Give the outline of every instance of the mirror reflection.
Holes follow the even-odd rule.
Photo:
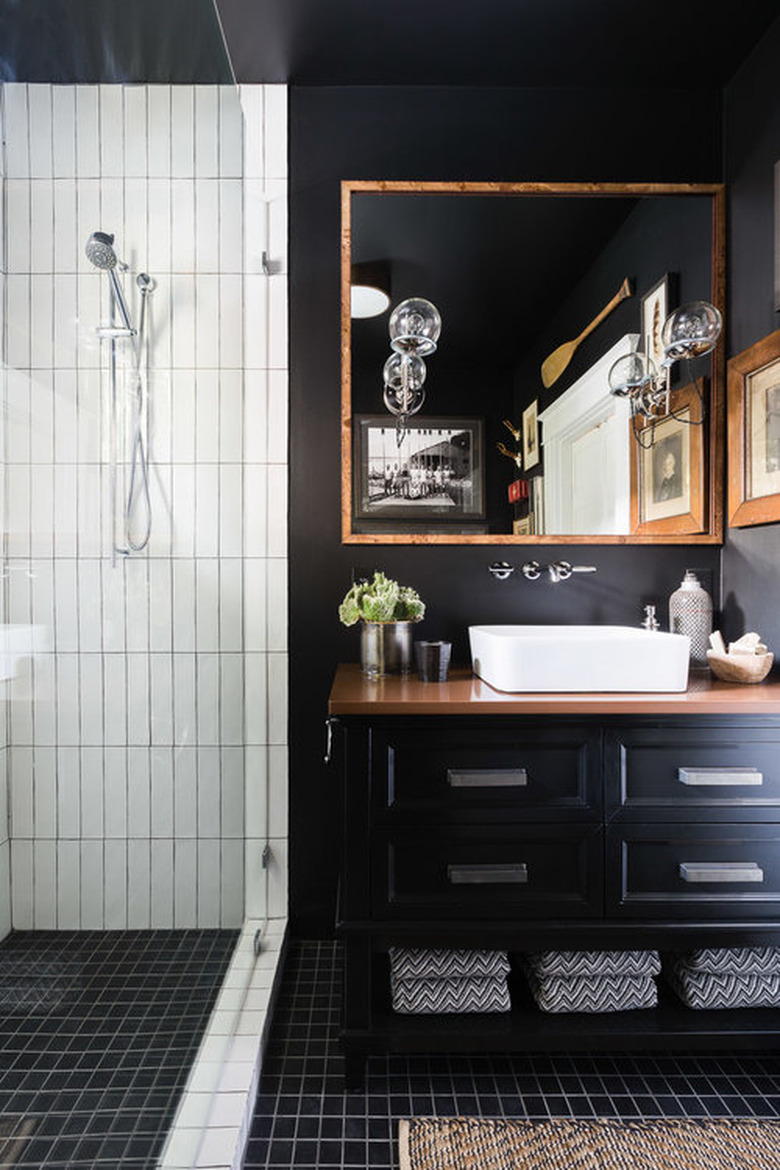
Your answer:
[[[514,541],[715,542],[721,538],[722,343],[715,328],[723,299],[722,187],[715,185],[355,183],[343,183],[342,317],[343,379],[343,539],[348,542],[510,543]],[[378,305],[373,315],[352,316],[351,304]],[[434,345],[424,336],[434,322]]]

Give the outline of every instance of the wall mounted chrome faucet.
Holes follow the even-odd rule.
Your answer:
[[[547,565],[542,565],[537,561],[528,561],[522,565],[521,570],[523,576],[528,580],[537,580],[542,576],[543,572],[547,572],[552,583],[557,583],[568,579],[574,573],[589,573],[598,571],[595,565],[573,565],[566,561],[553,562]],[[512,576],[518,568],[505,561],[499,561],[489,564],[488,569],[495,579],[503,581]]]

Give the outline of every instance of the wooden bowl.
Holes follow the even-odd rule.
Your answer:
[[[718,678],[724,681],[749,684],[761,682],[768,674],[773,664],[774,656],[772,652],[758,655],[736,654],[722,654],[709,649],[707,656],[712,673]]]

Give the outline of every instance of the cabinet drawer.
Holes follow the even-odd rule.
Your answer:
[[[605,745],[605,757],[608,780],[608,805],[619,817],[647,819],[649,811],[663,812],[663,819],[755,820],[758,808],[780,809],[780,733],[760,728],[736,731],[721,727],[685,727],[607,733]]]
[[[633,916],[658,916],[687,919],[710,918],[726,914],[731,922],[776,914],[780,903],[780,825],[691,825],[681,823],[660,825],[612,825],[607,834],[607,913],[614,911]]]
[[[522,730],[493,725],[488,728],[464,728],[454,718],[436,726],[373,731],[372,766],[376,815],[392,820],[430,816],[441,822],[473,821],[477,809],[480,821],[512,818],[542,820],[595,819],[600,816],[601,766],[600,731],[573,725]]]
[[[372,901],[377,918],[445,918],[449,919],[542,918],[554,913],[567,917],[598,916],[602,909],[602,886],[601,829],[596,827],[549,828],[539,826],[522,829],[498,828],[476,832],[455,828],[438,832],[432,840],[431,832],[409,831],[377,836],[373,853]]]

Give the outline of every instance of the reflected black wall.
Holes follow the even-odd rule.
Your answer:
[[[543,556],[595,564],[599,572],[554,586],[547,581],[495,583],[486,568],[497,553],[489,547],[341,546],[340,535],[340,179],[629,181],[718,181],[721,176],[721,93],[440,88],[290,88],[291,383],[290,608],[290,865],[292,922],[298,934],[329,934],[333,928],[340,825],[338,781],[322,764],[327,697],[337,662],[358,659],[358,633],[339,626],[336,610],[354,570],[380,568],[419,589],[429,608],[419,635],[453,640],[455,660],[467,661],[467,624],[486,621],[639,623],[644,603],[658,603],[661,614],[687,566],[703,569],[717,581],[718,548],[546,546]],[[668,128],[695,122],[697,133],[684,139]],[[526,560],[529,548],[512,549],[514,561]]]
[[[560,309],[518,366],[515,379],[517,391],[516,414],[537,396],[541,412],[589,370],[594,363],[627,333],[641,333],[641,299],[665,275],[670,276],[669,310],[696,299],[712,300],[712,231],[714,200],[709,195],[642,199],[600,253],[597,261],[561,302]],[[564,341],[577,336],[619,289],[626,276],[631,282],[634,294],[620,303],[578,348],[561,377],[546,391],[541,384],[540,368],[544,359]],[[711,371],[708,357],[694,364],[683,362],[673,368],[672,383],[674,387]]]
[[[774,221],[774,167],[780,156],[780,96],[777,85],[777,62],[780,51],[780,23],[778,19],[725,91],[725,142],[729,191],[728,317],[728,354],[733,356],[780,327],[780,315],[774,309],[774,267],[777,230]],[[756,628],[777,656],[780,649],[780,524],[728,530],[723,555],[723,591],[726,629],[730,638]]]

